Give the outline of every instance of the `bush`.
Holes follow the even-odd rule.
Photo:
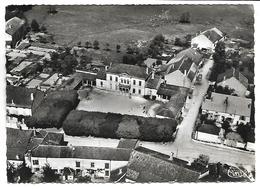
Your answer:
[[[69,112],[76,107],[79,101],[78,99],[78,95],[76,91],[57,91],[53,92],[50,92],[47,96],[32,113],[32,117],[26,119],[26,125],[30,128],[50,128],[54,127],[59,128],[62,126],[63,119],[64,120]]]
[[[88,136],[90,135],[99,137],[112,138],[132,138],[144,140],[149,141],[171,141],[173,133],[176,129],[177,123],[174,119],[166,119],[148,118],[129,115],[124,115],[112,113],[90,112],[76,110],[72,110],[63,123],[63,128],[64,132],[68,135],[75,136]]]

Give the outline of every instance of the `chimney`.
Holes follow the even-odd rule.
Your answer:
[[[184,70],[184,74],[186,77],[187,73],[187,70]]]
[[[151,79],[154,79],[154,70],[152,73]]]
[[[14,105],[15,104],[12,98],[12,105]]]
[[[146,69],[146,74],[149,74],[149,70],[147,66]]]
[[[31,93],[31,101],[35,100],[34,99],[34,95],[35,94]]]

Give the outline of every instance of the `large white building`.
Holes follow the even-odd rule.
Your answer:
[[[220,41],[224,40],[224,34],[219,29],[215,28],[211,28],[203,32],[196,36],[197,37],[192,38],[191,43],[191,47],[203,50],[214,51],[216,44]]]
[[[222,117],[231,119],[231,124],[232,124],[236,125],[241,123],[246,124],[250,122],[251,108],[252,104],[252,100],[247,98],[240,97],[222,94],[216,93],[212,93],[210,99],[205,99],[202,103],[202,114],[208,114],[208,119],[217,120],[222,118]]]
[[[143,67],[133,65],[123,64],[116,64],[107,70],[105,75],[97,76],[96,86],[97,88],[109,90],[116,91],[128,94],[137,95],[145,95],[145,87],[146,81],[148,77],[151,73],[151,69]]]
[[[111,171],[118,169],[127,165],[132,149],[120,148],[97,147],[81,146],[58,146],[44,145],[40,145],[31,151],[28,155],[28,163],[31,167],[33,172],[40,171],[47,164],[58,173],[62,174],[65,167],[66,168],[70,168],[76,171],[76,174],[83,174],[83,172],[93,172],[100,177],[109,178]]]

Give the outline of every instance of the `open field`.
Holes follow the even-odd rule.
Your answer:
[[[154,114],[152,110],[154,106],[152,105],[157,104],[153,101],[149,101],[145,99],[142,97],[137,96],[133,96],[129,99],[129,95],[124,95],[114,92],[105,91],[97,89],[93,89],[86,98],[82,99],[79,104],[77,108],[77,110],[104,112],[106,113],[109,112],[124,114],[141,116],[146,117],[154,117]]]
[[[124,44],[134,40],[147,40],[159,33],[172,37],[181,36],[188,34],[196,35],[196,32],[213,27],[217,27],[232,36],[248,39],[253,37],[253,9],[251,6],[243,5],[238,6],[234,5],[195,5],[190,5],[140,6],[78,6],[75,5],[71,6],[56,6],[58,13],[53,15],[47,14],[48,6],[36,6],[25,14],[29,22],[33,19],[46,26],[48,31],[55,35],[55,41],[59,44],[73,45],[80,41],[84,44],[85,41],[90,41],[99,40],[101,44],[110,43],[111,47],[117,44]],[[179,24],[178,22],[180,15],[185,12],[190,12],[191,16],[191,24]]]

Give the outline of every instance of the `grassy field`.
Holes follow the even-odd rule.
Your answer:
[[[72,5],[74,6],[56,6],[58,13],[53,15],[48,15],[48,6],[34,6],[33,9],[25,13],[29,22],[33,19],[46,26],[48,31],[55,35],[55,41],[59,44],[73,45],[80,41],[84,44],[87,41],[99,40],[101,44],[110,43],[111,48],[116,44],[125,44],[134,40],[147,40],[160,33],[170,37],[182,36],[186,34],[194,34],[205,29],[213,27],[217,27],[234,37],[240,37],[253,40],[253,25],[248,23],[249,19],[253,24],[253,9],[251,6],[243,5],[238,6],[234,5],[198,5],[194,6],[190,5],[154,6],[151,5],[147,6],[81,6]],[[179,24],[178,22],[180,15],[185,12],[190,12],[191,16],[191,24]]]

